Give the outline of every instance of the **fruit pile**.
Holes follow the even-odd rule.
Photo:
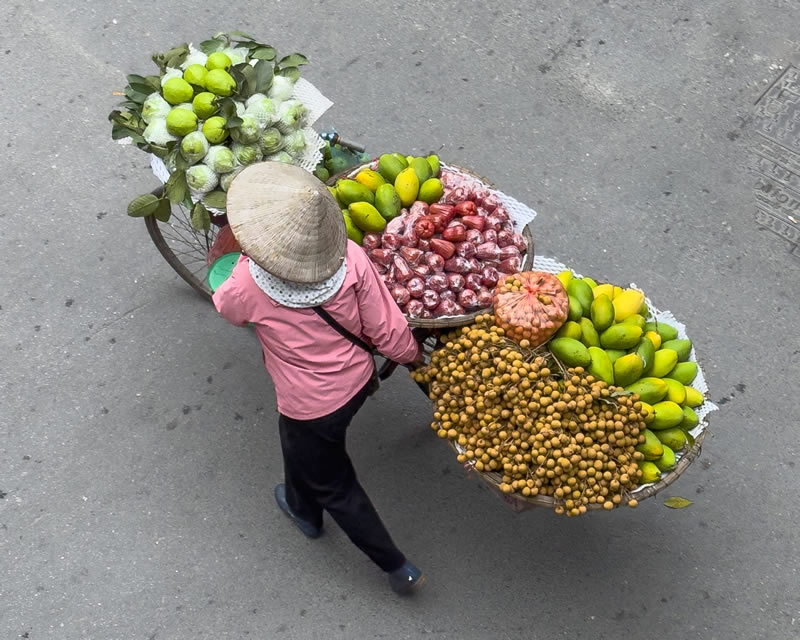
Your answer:
[[[678,329],[663,322],[648,321],[648,311],[643,293],[633,289],[622,289],[611,284],[598,284],[589,278],[577,278],[567,271],[558,275],[568,294],[568,319],[549,343],[549,350],[567,366],[584,367],[593,377],[637,395],[646,414],[645,440],[639,448],[647,461],[640,464],[643,483],[658,481],[662,471],[668,471],[676,465],[675,453],[694,443],[689,431],[698,425],[699,419],[693,408],[703,404],[703,395],[691,386],[698,372],[697,364],[689,360],[693,345],[689,339],[678,339]]]
[[[431,318],[460,315],[491,307],[495,287],[502,274],[513,274],[521,268],[527,245],[525,238],[517,232],[503,203],[488,188],[467,180],[460,173],[440,167],[438,156],[408,157],[396,153],[382,155],[372,168],[364,168],[351,179],[340,180],[330,189],[342,208],[349,237],[364,248],[403,312],[413,318]]]
[[[263,159],[297,164],[320,140],[306,131],[308,108],[292,97],[300,66],[307,64],[305,56],[297,53],[278,59],[274,48],[257,42],[245,34],[235,32],[231,34],[221,33],[201,43],[198,49],[185,44],[153,57],[160,70],[160,74],[147,76],[129,75],[125,92],[126,100],[110,116],[113,139],[128,138],[140,148],[161,158],[170,173],[163,199],[149,194],[137,198],[129,205],[128,214],[137,217],[155,215],[164,222],[170,217],[170,203],[182,203],[192,210],[191,222],[199,230],[208,229],[211,221],[208,208],[224,210],[226,190],[237,173],[245,166]]]
[[[459,462],[472,465],[479,472],[494,473],[501,492],[525,497],[550,496],[555,500],[555,512],[576,517],[594,506],[612,509],[621,504],[638,505],[628,494],[638,486],[641,473],[638,464],[645,456],[635,448],[645,441],[644,406],[632,395],[618,395],[611,386],[579,367],[564,368],[546,348],[533,349],[528,339],[513,342],[491,314],[483,314],[472,325],[452,330],[440,337],[441,347],[434,352],[429,365],[412,373],[416,381],[429,384],[430,396],[435,403],[432,428],[457,447]]]
[[[690,431],[700,422],[692,408],[704,403],[703,393],[689,386],[697,374],[697,364],[690,361],[692,342],[679,339],[677,329],[663,322],[647,321],[649,313],[642,292],[579,278],[566,271],[557,275],[541,272],[517,273],[501,278],[494,297],[494,314],[479,315],[473,324],[443,333],[428,365],[411,373],[416,382],[427,385],[434,405],[432,428],[456,447],[459,461],[491,477],[502,492],[532,499],[537,496],[550,496],[557,512],[575,517],[592,508],[612,509],[619,504],[637,505],[633,492],[642,485],[655,482],[676,465],[676,453],[695,443]]]

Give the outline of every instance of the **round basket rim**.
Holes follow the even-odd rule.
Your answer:
[[[472,323],[478,316],[492,312],[494,307],[487,307],[462,315],[428,319],[405,316],[409,326],[413,328],[444,329],[457,327]],[[531,222],[522,228],[521,232],[528,245],[520,271],[528,271],[533,267],[535,256],[535,249],[533,235],[530,228]],[[374,158],[370,161],[347,169],[332,176],[326,181],[326,185],[333,186],[340,179],[352,177],[364,168],[369,168],[379,158]],[[442,163],[443,168],[456,170],[480,181],[484,186],[494,189],[494,184],[489,180],[473,171],[460,166],[448,163]]]
[[[696,438],[693,446],[681,454],[675,468],[661,478],[658,482],[640,486],[633,490],[623,494],[621,504],[616,506],[623,506],[633,499],[640,501],[654,496],[672,484],[691,464],[700,455],[708,424],[704,421],[704,428]],[[505,494],[500,490],[501,476],[498,472],[486,472],[475,469],[473,463],[464,463],[464,467],[468,472],[477,474],[479,478],[500,495],[506,501],[525,505],[529,508],[538,507],[554,508],[559,505],[560,501],[550,496],[541,496],[527,497],[520,494]],[[603,509],[602,504],[589,504],[587,510],[598,510]],[[456,453],[460,453],[454,442],[447,440],[450,446]]]

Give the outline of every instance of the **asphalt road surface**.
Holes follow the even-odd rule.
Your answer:
[[[785,66],[800,59],[800,8],[794,0],[683,1],[633,0],[494,2],[186,2],[6,0],[0,4],[0,186],[0,263],[4,273],[0,309],[0,638],[113,640],[353,638],[517,639],[530,638],[788,639],[800,636],[797,387],[800,365],[797,322],[800,264],[780,238],[756,225],[750,161],[753,104]],[[429,575],[426,589],[413,599],[397,599],[382,576],[329,519],[325,536],[315,542],[303,538],[275,508],[271,489],[282,478],[273,391],[251,331],[230,327],[171,271],[149,240],[142,222],[124,215],[129,199],[156,186],[144,153],[112,143],[107,117],[128,72],[152,72],[150,53],[236,27],[313,60],[306,76],[336,103],[323,122],[376,151],[438,152],[451,163],[470,167],[537,210],[536,249],[597,277],[635,283],[687,325],[701,357],[714,401],[719,403],[702,456],[668,491],[634,509],[565,520],[545,511],[515,514],[465,473],[428,426],[430,407],[408,378],[397,374],[361,412],[351,429],[350,446],[356,469],[399,545]],[[690,498],[694,505],[676,512],[662,505],[669,494]]]

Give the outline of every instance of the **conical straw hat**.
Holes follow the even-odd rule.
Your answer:
[[[227,217],[233,233],[245,253],[261,267],[273,275],[288,281],[300,283],[316,283],[328,279],[341,267],[346,251],[347,238],[343,215],[338,204],[325,185],[310,173],[297,166],[278,162],[262,162],[247,166],[232,182],[227,193]]]

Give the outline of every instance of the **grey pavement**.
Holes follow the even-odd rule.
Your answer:
[[[277,2],[4,0],[0,5],[0,185],[0,262],[4,275],[0,311],[0,638],[128,640],[350,638],[786,639],[800,637],[797,389],[800,367],[797,321],[800,263],[781,239],[757,226],[749,163],[753,104],[785,65],[800,60],[800,7],[795,0],[438,2]],[[630,509],[567,520],[546,512],[513,513],[463,471],[428,426],[430,407],[408,379],[397,374],[362,411],[351,428],[350,447],[361,478],[399,545],[429,576],[418,598],[401,600],[331,521],[319,541],[302,539],[272,503],[272,488],[282,478],[274,396],[252,333],[227,325],[171,271],[150,242],[143,224],[124,215],[128,199],[156,185],[144,153],[112,144],[106,116],[128,72],[151,72],[149,53],[235,27],[312,59],[307,77],[337,104],[324,120],[374,151],[427,152],[474,169],[537,210],[536,252],[557,257],[584,273],[638,286],[687,324],[702,359],[714,400],[721,403],[701,458],[664,494]],[[679,512],[662,506],[665,495],[683,495],[695,503]]]

